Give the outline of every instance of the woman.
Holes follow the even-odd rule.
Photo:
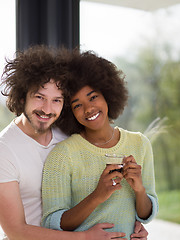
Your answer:
[[[88,229],[96,223],[107,222],[113,222],[115,225],[112,231],[118,231],[125,232],[127,240],[129,239],[134,230],[134,225],[136,219],[144,223],[148,222],[157,215],[158,204],[155,189],[154,171],[152,149],[149,141],[143,134],[139,133],[130,132],[121,128],[111,126],[111,121],[119,116],[123,111],[128,99],[128,93],[125,85],[123,72],[117,70],[115,66],[110,62],[90,52],[81,53],[74,51],[68,61],[68,79],[66,83],[66,89],[68,89],[68,94],[65,99],[65,103],[61,120],[58,124],[66,134],[72,134],[72,136],[57,145],[49,155],[45,165],[43,180],[43,226],[57,229],[82,231]],[[106,154],[120,155],[124,154],[124,163],[123,172],[115,171],[111,171],[121,167],[115,164],[106,166],[107,161]]]

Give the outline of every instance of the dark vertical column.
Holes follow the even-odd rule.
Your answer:
[[[70,49],[71,49],[79,45],[79,0],[16,0],[16,15],[17,22],[16,27],[17,41],[17,49],[23,50],[29,47],[30,45],[41,44],[57,47],[62,45]]]

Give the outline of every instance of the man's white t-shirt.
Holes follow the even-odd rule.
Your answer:
[[[52,139],[48,146],[44,146],[40,144],[36,141],[27,135],[12,121],[0,134],[0,183],[15,181],[19,182],[19,187],[22,200],[24,207],[26,222],[33,225],[40,226],[41,216],[42,218],[41,197],[41,188],[42,174],[44,163],[48,154],[57,143],[65,139],[66,135],[61,132],[58,128],[52,128]]]

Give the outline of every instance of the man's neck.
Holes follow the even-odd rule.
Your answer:
[[[52,138],[52,130],[50,129],[46,129],[48,130],[42,133],[37,132],[29,123],[27,119],[25,120],[24,121],[24,116],[20,115],[22,116],[17,117],[15,120],[15,124],[27,135],[42,145],[47,146],[50,142]]]

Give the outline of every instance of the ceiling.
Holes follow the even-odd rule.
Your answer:
[[[114,5],[133,8],[144,10],[147,11],[153,11],[158,9],[163,8],[169,7],[178,4],[180,4],[180,0],[83,0],[81,1],[86,1],[93,2],[109,4]]]

